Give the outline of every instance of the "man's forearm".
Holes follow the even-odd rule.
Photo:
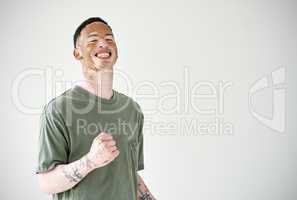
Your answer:
[[[70,189],[78,183],[90,172],[94,169],[94,165],[93,164],[87,156],[83,156],[81,159],[65,165],[59,165],[57,166],[52,170],[48,172],[38,174],[39,183],[42,190],[43,191],[47,193],[53,194],[62,192],[66,191]]]
[[[138,175],[138,187],[137,196],[137,200],[156,200],[156,199],[150,192],[144,182],[142,178]]]

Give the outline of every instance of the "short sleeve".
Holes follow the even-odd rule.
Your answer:
[[[52,170],[56,166],[60,164],[66,164],[68,160],[68,145],[66,137],[67,129],[64,122],[62,117],[59,113],[57,109],[55,108],[54,103],[50,103],[44,107],[43,111],[40,117],[39,142],[38,164],[37,168],[36,173],[41,173],[46,172]]]
[[[140,125],[139,129],[138,142],[139,142],[138,149],[138,171],[143,170],[144,168],[144,160],[143,145],[144,145],[143,138],[143,122],[144,120],[143,113],[141,113],[139,121],[139,127]]]

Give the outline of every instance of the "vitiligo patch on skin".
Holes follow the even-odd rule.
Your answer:
[[[81,33],[80,37],[78,41],[77,50],[80,55],[78,56],[83,66],[83,70],[84,74],[88,77],[92,77],[96,76],[96,73],[100,71],[112,71],[118,56],[117,53],[117,47],[114,38],[114,36],[110,29],[104,24],[100,22],[95,22],[88,25]]]

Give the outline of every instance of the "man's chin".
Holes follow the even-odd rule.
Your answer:
[[[110,64],[102,64],[100,65],[96,65],[95,67],[96,71],[99,71],[97,72],[102,71],[109,70],[113,70],[113,66]]]
[[[113,62],[109,59],[105,60],[101,60],[99,61],[97,60],[93,62],[95,68],[99,70],[102,69],[112,69],[113,67]]]
[[[108,73],[113,72],[113,65],[96,65],[92,64],[91,67],[89,64],[89,66],[84,68],[84,72],[85,76],[86,76],[93,79],[97,77],[100,73],[102,75],[103,72]]]

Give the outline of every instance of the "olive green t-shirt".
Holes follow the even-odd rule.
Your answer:
[[[112,98],[108,100],[99,97],[79,86],[75,86],[49,102],[44,108],[40,118],[40,127],[39,150],[37,173],[40,173],[49,171],[59,164],[66,164],[77,160],[89,152],[93,139],[102,131],[112,134],[120,153],[116,159],[104,167],[98,168],[89,173],[86,177],[70,190],[60,193],[52,195],[54,200],[136,200],[137,188],[137,171],[144,169],[143,156],[143,136],[142,132],[143,124],[143,114],[138,104],[130,98],[125,95],[113,90]]]

